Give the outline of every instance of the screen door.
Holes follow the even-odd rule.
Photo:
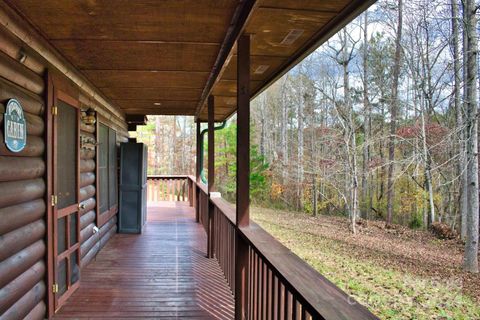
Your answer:
[[[79,116],[79,111],[75,106],[57,98],[54,114],[53,125],[53,191],[52,202],[54,217],[54,269],[55,281],[53,290],[55,297],[55,309],[57,310],[79,286],[80,272],[79,250],[80,246],[79,239],[80,232],[79,213]]]

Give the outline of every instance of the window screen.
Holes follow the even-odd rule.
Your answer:
[[[99,190],[99,213],[101,214],[106,212],[117,204],[117,194],[118,190],[117,181],[117,154],[116,135],[116,131],[103,124],[99,124],[98,140],[99,140],[98,158]]]
[[[57,157],[62,160],[57,163],[57,183],[58,205],[59,209],[65,208],[77,202],[77,183],[76,179],[77,159],[77,136],[76,132],[77,120],[77,113],[76,109],[61,101],[60,100],[58,105],[57,132]]]
[[[109,161],[108,152],[109,148],[108,137],[109,139],[108,131],[108,127],[100,123],[99,128],[99,139],[98,159],[99,191],[99,213],[101,214],[109,209],[108,202],[109,193],[108,182],[108,159]]]
[[[109,131],[109,188],[110,192],[109,197],[109,208],[111,208],[117,204],[117,155],[116,136],[116,132],[110,128]]]

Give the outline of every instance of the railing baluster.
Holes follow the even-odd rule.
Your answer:
[[[316,306],[309,304],[319,298],[311,294],[306,288],[309,283],[321,289],[313,277],[308,284],[297,278],[290,276],[294,266],[298,266],[299,271],[306,271],[306,277],[312,277],[313,270],[308,270],[306,266],[288,251],[272,238],[271,241],[274,246],[275,251],[270,252],[265,240],[269,236],[259,227],[238,227],[235,223],[235,210],[227,207],[227,203],[220,199],[214,198],[209,198],[206,186],[192,181],[192,188],[186,181],[183,186],[187,184],[189,188],[198,190],[198,199],[199,219],[204,228],[208,233],[209,215],[209,205],[213,205],[213,253],[233,293],[245,295],[236,299],[236,316],[239,310],[245,310],[245,317],[252,320],[259,319],[302,320],[323,318]],[[370,316],[366,310],[350,306],[344,306],[341,310],[351,317],[356,319],[357,309],[361,315],[358,319],[375,319],[374,315]],[[239,263],[246,266],[245,272],[247,276],[244,282],[238,280],[238,271],[237,267]],[[242,246],[241,260],[237,262],[238,245]],[[234,287],[241,284],[245,285],[247,290],[243,292]],[[291,264],[282,265],[278,253]],[[185,200],[185,192],[183,187],[181,191],[181,199]],[[260,232],[261,236],[257,237],[255,232]],[[191,197],[190,191],[187,198]],[[297,283],[297,288],[292,282]]]
[[[171,201],[188,202],[190,206],[195,206],[194,200],[195,200],[196,185],[192,178],[187,176],[147,176],[147,201],[151,202],[166,201]]]
[[[271,278],[270,280],[271,273],[270,269],[266,269],[266,319],[270,319],[271,317]]]
[[[305,307],[302,305],[301,316],[301,320],[305,320],[307,319],[307,315]]]
[[[153,191],[154,189],[153,197],[153,201],[157,202],[159,200],[158,197],[158,185],[160,182],[160,180],[154,179],[152,180],[153,184]]]
[[[261,275],[260,277],[261,271],[261,260],[259,255],[257,255],[256,258],[257,262],[256,279],[256,284],[257,294],[256,292],[257,299],[256,304],[257,306],[256,311],[257,319],[260,319],[260,309],[261,301],[260,303],[261,298],[260,293],[261,295]]]
[[[298,306],[297,301],[292,295],[292,320],[297,320],[297,314],[298,308],[297,310]]]

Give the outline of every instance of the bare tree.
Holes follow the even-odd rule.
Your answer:
[[[461,101],[461,91],[460,91],[462,79],[462,69],[460,61],[459,46],[459,19],[458,4],[457,0],[451,0],[452,24],[452,29],[451,44],[453,55],[454,77],[454,86],[453,90],[454,98],[454,106],[456,117],[456,126],[458,146],[458,152],[459,156],[457,168],[457,173],[459,177],[459,208],[461,224],[460,231],[461,237],[464,241],[466,237],[467,221],[466,214],[467,216],[467,175],[465,157],[465,142],[463,124],[463,111]]]
[[[464,269],[469,272],[478,273],[478,252],[479,230],[479,189],[478,185],[479,181],[478,174],[478,124],[477,120],[478,112],[477,89],[477,64],[478,54],[477,21],[476,14],[477,8],[474,0],[464,0],[463,4],[465,41],[466,45],[465,50],[466,77],[465,81],[466,91],[466,95],[464,99],[466,106],[465,126],[467,173],[468,184],[467,195],[468,204],[467,211],[467,223],[464,262]]]
[[[355,56],[355,49],[359,40],[354,39],[345,27],[339,35],[340,47],[336,48],[330,45],[331,50],[334,52],[334,60],[341,66],[343,74],[343,88],[344,96],[343,107],[336,106],[337,111],[343,130],[346,154],[348,159],[345,172],[348,179],[345,179],[345,194],[349,194],[349,201],[347,201],[347,208],[350,218],[351,231],[356,234],[356,223],[359,209],[358,188],[358,165],[357,154],[356,131],[357,127],[355,121],[351,93],[349,71],[349,65],[353,60]]]
[[[362,200],[361,212],[362,218],[366,219],[371,206],[370,195],[368,182],[369,174],[369,170],[368,166],[370,159],[370,133],[371,111],[371,105],[369,99],[368,58],[368,13],[367,10],[364,14],[363,37],[363,96],[364,114],[363,129],[364,133],[363,152],[362,183],[361,182]]]
[[[395,166],[395,140],[396,128],[397,114],[399,107],[399,100],[398,96],[401,61],[401,50],[402,52],[401,43],[402,36],[403,8],[403,0],[398,0],[398,16],[395,43],[395,50],[393,71],[392,75],[393,79],[392,86],[392,97],[390,113],[390,121],[389,154],[388,176],[387,181],[387,217],[386,221],[387,225],[392,225],[394,205],[394,199],[395,195],[394,190],[394,180],[393,178]]]

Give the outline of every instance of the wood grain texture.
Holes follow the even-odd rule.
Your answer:
[[[45,244],[43,240],[39,240],[34,243],[26,248],[18,252],[0,263],[0,287],[4,287],[6,285],[29,268],[35,263],[43,258],[46,251]]]
[[[3,235],[37,220],[38,220],[44,217],[46,207],[43,199],[39,199],[28,202],[22,203],[20,204],[2,208],[0,208],[0,235]]]
[[[124,41],[100,41],[102,42],[87,40],[80,41],[70,40],[57,40],[52,42],[62,53],[80,69],[101,69],[136,70],[197,71],[209,71],[214,62],[215,56],[219,48],[219,44],[170,43],[147,41],[134,42]]]
[[[201,42],[222,42],[224,31],[229,26],[231,11],[236,1],[194,0],[171,0],[167,1],[149,0],[137,0],[133,2],[128,0],[115,1],[115,5],[111,5],[111,1],[107,0],[87,1],[71,1],[59,2],[55,0],[45,0],[41,2],[34,0],[14,0],[16,7],[26,13],[29,18],[42,29],[49,39],[62,39],[121,40],[130,41],[135,40]]]
[[[206,258],[206,236],[200,224],[195,223],[194,209],[186,203],[163,202],[148,208],[148,220],[144,233],[140,235],[115,234],[99,254],[82,272],[82,283],[79,290],[75,292],[65,306],[60,309],[54,319],[103,319],[108,318],[123,319],[146,318],[155,319],[164,318],[233,319],[233,297],[222,272],[216,260]]]
[[[28,292],[40,281],[41,281],[45,273],[46,266],[43,261],[39,261],[26,271],[12,281],[7,285],[1,288],[0,289],[0,314],[2,314],[6,311]]]
[[[3,190],[0,194],[0,207],[6,207],[15,205],[23,203],[37,199],[43,197],[45,190],[45,183],[43,179],[35,179],[31,180],[24,180],[4,182],[0,182],[0,190]]]
[[[38,178],[42,177],[45,171],[45,163],[43,159],[39,157],[10,157],[0,156],[0,181],[6,181],[25,180]]]
[[[0,51],[0,110],[0,126],[3,127],[3,113],[5,109],[5,101],[15,97],[22,105],[27,124],[27,147],[19,153],[13,153],[6,149],[5,144],[0,143],[0,283],[0,319],[44,319],[45,309],[44,299],[46,290],[44,282],[46,266],[44,262],[46,249],[45,236],[46,232],[45,213],[46,208],[45,199],[46,184],[44,179],[46,164],[44,159],[45,145],[44,136],[46,127],[43,114],[45,110],[43,93],[46,85],[39,71],[45,70],[33,57],[27,48],[28,62],[20,63],[15,56],[18,47],[8,47],[8,43],[2,43]],[[0,36],[0,41],[6,38],[9,43],[8,37]],[[0,34],[7,32],[1,27]],[[3,129],[0,138],[3,143]]]
[[[46,287],[44,282],[40,281],[34,286],[24,295],[19,299],[3,314],[1,318],[2,320],[33,319],[44,319],[45,310],[45,306],[42,300],[46,292]]]

